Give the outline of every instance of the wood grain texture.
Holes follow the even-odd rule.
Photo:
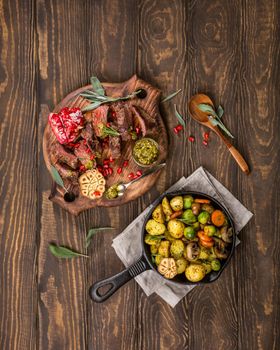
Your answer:
[[[279,92],[280,10],[278,0],[211,0],[173,0],[94,0],[24,0],[0,1],[0,146],[1,206],[0,267],[0,348],[6,350],[16,349],[164,350],[171,349],[206,350],[249,350],[254,349],[275,350],[280,348],[279,269],[279,153]],[[168,131],[171,150],[166,171],[162,173],[156,185],[142,197],[120,208],[92,208],[76,219],[48,200],[51,180],[43,161],[42,138],[45,121],[42,117],[70,92],[88,83],[89,76],[96,75],[103,81],[121,82],[135,73],[163,91],[165,95],[182,87],[185,92],[160,107]],[[154,294],[148,298],[132,280],[103,304],[92,303],[88,296],[88,288],[94,282],[119,271],[124,268],[111,246],[112,239],[164,190],[181,177],[193,171],[202,164],[254,213],[254,218],[240,235],[242,242],[221,278],[212,285],[196,288],[173,309]],[[180,113],[187,116],[187,101],[196,92],[204,92],[225,109],[223,121],[235,136],[234,144],[249,163],[252,172],[247,178],[239,169],[223,144],[211,132],[209,147],[201,145],[204,128],[188,118],[186,134],[176,138],[171,129],[177,124],[172,103],[177,104]],[[50,242],[67,245],[84,252],[85,235],[89,227],[107,226],[109,222],[117,230],[96,234],[88,251],[90,259],[58,260],[49,253],[48,246]],[[191,134],[197,141],[192,144],[186,139]]]

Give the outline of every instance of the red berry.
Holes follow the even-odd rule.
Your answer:
[[[88,147],[88,149],[86,149],[86,153],[91,153],[91,151]]]
[[[122,173],[122,168],[120,166],[117,170],[117,173],[120,174]]]
[[[134,173],[132,171],[128,176],[129,179],[133,179],[134,177]]]
[[[79,168],[80,171],[85,171],[86,169],[84,165],[81,165]]]
[[[83,142],[86,146],[87,142],[85,139]]]
[[[173,130],[175,134],[179,134],[178,133],[177,127],[174,127]]]
[[[190,142],[194,142],[195,140],[196,139],[192,136],[189,136],[188,139]]]
[[[203,140],[203,145],[207,147],[208,146],[208,142],[205,140]]]
[[[209,132],[204,132],[203,135],[204,140],[208,141],[209,139]]]
[[[126,159],[123,163],[123,167],[127,167],[129,163],[128,159],[127,161]]]
[[[177,131],[179,131],[183,130],[183,126],[180,124],[176,126]]]
[[[136,173],[136,174],[138,177],[142,175],[142,171],[140,170],[139,169]]]

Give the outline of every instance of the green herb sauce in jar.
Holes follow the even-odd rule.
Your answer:
[[[136,162],[140,164],[145,166],[150,165],[156,161],[158,157],[159,153],[158,145],[157,142],[152,139],[148,138],[142,138],[136,142],[134,147],[133,150],[133,156]]]

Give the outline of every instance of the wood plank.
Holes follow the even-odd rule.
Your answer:
[[[280,349],[280,332],[279,327],[280,317],[279,308],[280,296],[279,292],[280,282],[278,270],[279,262],[279,223],[279,172],[280,158],[279,149],[280,111],[278,98],[280,89],[279,48],[280,37],[279,26],[279,1],[246,1],[241,8],[240,44],[240,60],[238,68],[238,100],[240,120],[238,130],[241,137],[239,142],[249,155],[253,172],[247,179],[238,179],[238,188],[239,196],[254,213],[254,219],[250,224],[247,231],[242,234],[243,244],[238,256],[239,265],[238,272],[239,279],[238,288],[239,348],[246,349]]]
[[[84,252],[85,223],[82,217],[77,219],[51,203],[48,199],[51,183],[51,178],[44,164],[42,152],[42,137],[48,113],[67,93],[87,82],[87,73],[86,42],[82,40],[88,33],[84,19],[85,13],[85,6],[79,1],[49,1],[39,0],[36,4],[39,69],[38,91],[39,95],[40,119],[38,147],[40,152],[40,164],[39,175],[40,195],[39,199],[40,211],[40,246],[38,258],[38,289],[39,294],[38,317],[38,349],[87,349],[87,312],[86,308],[87,296],[87,286],[86,259],[60,260],[52,256],[48,248],[50,242],[68,246],[79,251]]]
[[[0,199],[0,281],[1,289],[0,312],[0,349],[36,349],[36,317],[37,303],[36,268],[37,249],[36,244],[37,222],[37,121],[36,88],[36,48],[34,32],[35,11],[33,1],[0,1],[0,40],[1,44],[0,83],[0,117],[1,121],[0,138],[0,176],[1,180]]]
[[[188,33],[188,97],[198,92],[209,94],[218,106],[220,102],[225,108],[224,122],[234,135],[238,135],[237,141],[239,140],[237,118],[236,92],[238,87],[236,80],[236,69],[240,55],[238,50],[239,38],[236,32],[232,28],[239,28],[239,18],[238,3],[222,1],[190,2],[187,10],[189,22]],[[238,335],[237,296],[235,285],[238,274],[235,267],[238,262],[236,253],[227,268],[218,281],[209,286],[197,287],[189,295],[185,301],[189,308],[189,349],[236,349],[238,345],[237,339]],[[203,132],[209,131],[190,119],[189,126],[189,132],[194,135],[196,142],[189,146],[188,160],[190,159],[192,170],[200,164],[204,166],[219,180],[226,185],[233,193],[237,195],[237,183],[236,178],[240,170],[225,147],[217,137],[210,132],[210,141],[208,147],[202,146]]]
[[[186,34],[187,21],[186,14],[186,3],[179,1],[151,1],[141,1],[139,13],[140,18],[139,31],[138,71],[140,76],[154,84],[164,91],[165,96],[180,88],[185,89],[187,75]],[[139,349],[147,350],[180,349],[186,349],[188,345],[188,315],[187,308],[181,302],[174,310],[155,294],[148,298],[140,289],[138,314],[139,324]],[[182,115],[186,115],[187,97],[185,91],[175,99],[161,106],[163,118],[169,131],[170,139],[168,165],[154,191],[142,199],[149,205],[163,190],[167,188],[187,172],[189,165],[186,159],[186,139],[183,135],[179,137],[173,136],[172,130],[178,123],[174,114],[173,104],[177,103],[178,109]]]

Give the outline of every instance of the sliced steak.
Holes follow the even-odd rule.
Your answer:
[[[88,146],[88,145],[85,141],[81,141],[80,143],[79,141],[79,147],[74,148],[74,152],[76,156],[82,165],[83,164],[87,169],[91,169],[96,166],[96,162],[94,158],[95,157],[93,152],[92,151]]]
[[[114,113],[113,126],[117,129],[120,134],[121,138],[123,141],[127,141],[131,139],[131,137],[129,131],[129,127],[131,127],[133,123],[132,122],[132,114],[130,109],[128,105],[124,102],[117,102],[112,105],[112,109]]]
[[[109,136],[109,147],[110,155],[115,159],[119,158],[121,155],[121,141],[120,137],[116,136]]]
[[[102,134],[102,126],[107,124],[107,116],[108,114],[109,106],[105,105],[101,105],[101,106],[93,110],[91,114],[92,114],[91,120],[94,133],[96,137],[100,137]]]
[[[81,137],[85,139],[86,140],[91,140],[93,137],[93,129],[90,123],[86,123],[86,124],[85,128],[81,131]]]
[[[67,151],[60,143],[56,142],[57,143],[53,144],[52,153],[54,158],[53,159],[57,162],[64,163],[66,164],[73,169],[76,169],[78,166],[78,161],[77,157],[73,154]]]
[[[133,126],[134,130],[138,127],[141,131],[143,136],[145,136],[147,132],[147,130],[145,122],[141,115],[139,111],[136,106],[131,106],[131,107],[133,114]]]
[[[51,157],[51,161],[54,167],[57,169],[63,180],[69,180],[75,182],[78,180],[78,176],[79,174],[77,170],[74,170],[69,167],[65,164],[61,164],[55,157],[52,153]]]

